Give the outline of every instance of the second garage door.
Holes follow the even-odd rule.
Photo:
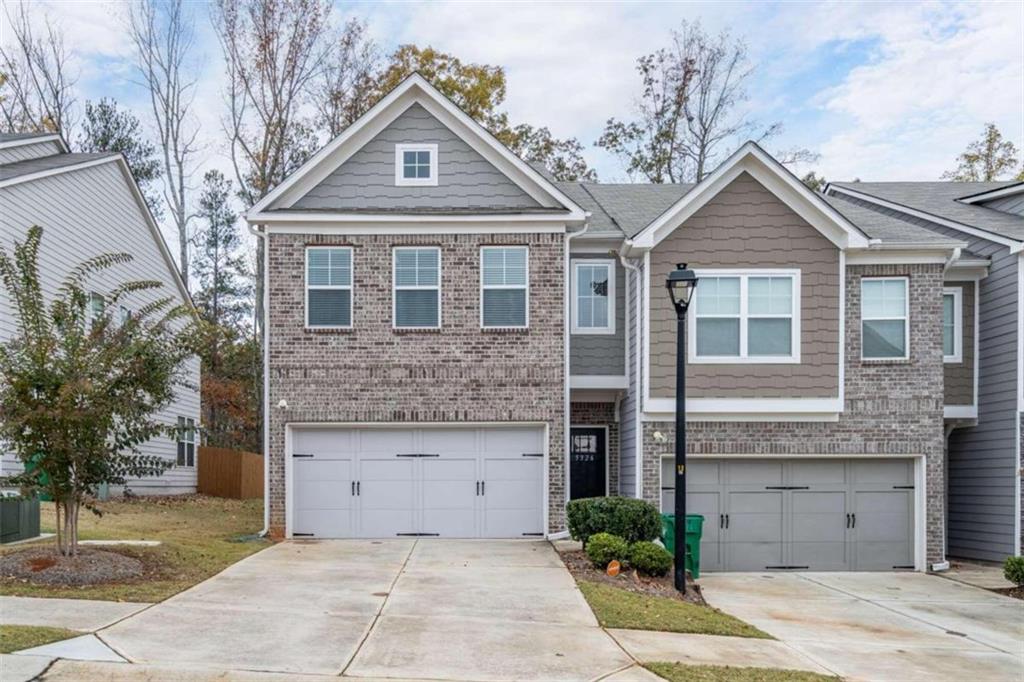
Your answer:
[[[380,538],[404,536],[515,538],[543,536],[544,431],[539,427],[492,427],[474,428],[425,427],[421,428],[303,428],[294,430],[292,452],[292,535],[298,537],[343,538],[349,537]]]
[[[914,568],[913,462],[908,459],[796,459],[792,460],[744,459],[714,460],[694,459],[688,465],[688,512],[705,516],[701,552],[702,569],[731,571],[794,570],[889,570]],[[671,458],[663,460],[662,510],[671,511],[674,500]]]

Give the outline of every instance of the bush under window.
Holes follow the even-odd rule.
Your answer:
[[[662,529],[660,514],[655,506],[640,499],[618,497],[600,497],[571,500],[567,506],[567,518],[570,533],[573,539],[581,541],[586,546],[592,536],[598,533],[609,533],[620,537],[630,544],[640,541],[650,541],[660,537]]]

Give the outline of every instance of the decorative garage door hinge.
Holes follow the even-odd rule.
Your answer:
[[[441,456],[439,454],[421,453],[398,453],[394,456],[398,457],[419,458],[436,458]]]
[[[902,490],[912,490],[916,487],[913,485],[899,485],[897,486],[893,486],[893,489]]]
[[[520,535],[526,536],[530,536],[543,537],[544,534],[540,532],[525,532]]]
[[[312,537],[315,535],[312,533],[302,533],[294,532],[292,533],[293,537]]]
[[[296,458],[313,458],[315,454],[301,453],[293,453],[293,457]]]
[[[544,453],[522,453],[523,458],[524,457],[544,457]]]
[[[805,490],[809,489],[809,486],[766,486],[765,489],[768,490]]]
[[[796,570],[805,570],[809,568],[809,566],[803,565],[770,565],[764,567],[767,569]]]
[[[441,534],[437,533],[415,532],[400,532],[395,534],[396,536],[411,537],[437,537]]]

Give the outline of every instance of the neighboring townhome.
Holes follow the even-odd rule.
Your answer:
[[[246,214],[266,246],[267,523],[273,535],[291,537],[526,537],[565,534],[565,503],[571,498],[611,494],[643,498],[671,510],[676,323],[664,282],[677,263],[688,262],[700,278],[688,319],[689,507],[705,516],[702,562],[708,570],[877,570],[942,568],[945,558],[945,487],[943,299],[948,272],[958,269],[968,242],[812,192],[753,142],[746,144],[697,185],[561,183],[518,158],[417,74],[404,81]]]
[[[182,303],[193,305],[159,230],[121,154],[111,153],[69,153],[57,134],[0,134],[0,246],[10,254],[15,242],[23,242],[30,226],[39,225],[44,229],[38,261],[44,294],[52,296],[69,272],[84,260],[104,253],[127,252],[133,256],[132,262],[110,268],[89,278],[90,306],[95,310],[103,310],[109,292],[127,280],[159,280],[164,287],[121,299],[116,315],[127,316],[146,303],[168,296],[179,297]],[[135,494],[169,494],[196,492],[197,430],[200,416],[199,359],[191,358],[187,365],[189,387],[178,387],[174,402],[158,417],[167,424],[181,426],[176,438],[155,438],[139,448],[144,454],[162,456],[175,464],[160,477],[149,477],[130,481],[128,488]],[[6,341],[18,333],[18,323],[7,290],[0,286],[0,341]],[[4,453],[0,465],[0,477],[22,471],[21,462],[11,453]]]
[[[944,275],[943,330],[945,377],[945,415],[947,442],[947,551],[949,556],[998,561],[1022,551],[1021,452],[1024,399],[1024,188],[1023,182],[951,183],[947,182],[830,183],[827,192],[833,200],[961,240],[968,244]]]

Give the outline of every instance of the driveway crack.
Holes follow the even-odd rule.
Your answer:
[[[373,618],[371,624],[341,671],[338,676],[344,676],[377,626],[383,611],[399,579],[404,572],[413,553],[418,544],[419,540],[413,540],[413,543],[390,585],[386,594]]]

